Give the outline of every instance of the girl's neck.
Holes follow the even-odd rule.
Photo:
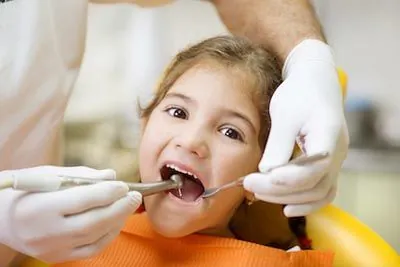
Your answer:
[[[198,233],[198,234],[205,235],[216,236],[220,237],[235,238],[234,234],[232,232],[227,225],[226,227],[217,227],[205,229],[199,232]]]
[[[197,234],[216,236],[223,237],[236,238],[236,237],[231,230],[229,226],[230,223],[233,216],[240,205],[243,205],[246,200],[241,200],[230,212],[230,214],[225,218],[221,218],[220,222],[219,224],[212,227],[207,228],[196,233],[199,233]]]
[[[212,227],[207,228],[198,232],[198,234],[202,234],[206,235],[224,237],[231,238],[235,238],[235,236],[231,230],[230,229],[229,225],[232,217],[236,211],[238,207],[235,207],[226,218],[222,219],[219,224],[216,225]]]

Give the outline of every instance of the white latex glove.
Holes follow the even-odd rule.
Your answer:
[[[288,56],[283,69],[283,75],[284,81],[273,95],[270,106],[270,113],[272,124],[268,142],[259,166],[260,173],[252,173],[244,179],[244,187],[255,194],[257,199],[273,203],[288,204],[284,209],[285,216],[292,217],[306,215],[333,201],[335,197],[337,188],[337,176],[348,151],[348,133],[344,117],[341,88],[330,47],[321,41],[315,40],[305,40],[295,47]],[[330,153],[330,158],[305,166],[289,166],[276,169],[268,173],[266,171],[271,167],[288,162],[292,154],[296,140],[301,140],[303,151],[308,155],[326,151]]]
[[[0,191],[0,242],[20,252],[46,262],[58,262],[77,259],[87,258],[101,251],[118,235],[127,217],[136,211],[142,200],[141,194],[137,192],[128,192],[128,188],[124,183],[116,181],[108,181],[92,185],[75,187],[60,191],[41,193],[30,193],[18,192],[7,189]],[[85,167],[65,167],[43,166],[28,169],[18,170],[19,172],[48,175],[65,175],[98,179],[115,179],[115,170],[97,170]],[[9,171],[2,171],[0,175],[0,179],[9,178]]]

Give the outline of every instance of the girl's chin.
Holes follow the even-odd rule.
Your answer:
[[[145,198],[145,204],[147,213],[150,221],[155,231],[165,237],[170,238],[177,238],[186,236],[198,232],[203,229],[201,226],[202,222],[204,223],[204,218],[207,218],[206,214],[209,206],[208,204],[208,200],[201,199],[195,202],[186,202],[169,193],[164,194],[159,194]]]
[[[147,211],[148,216],[154,230],[161,235],[168,238],[178,238],[186,236],[197,232],[202,229],[199,224],[199,221],[201,212],[188,212],[168,209],[158,206],[157,208],[153,209],[149,207]]]
[[[153,222],[153,227],[156,232],[161,235],[167,238],[179,238],[190,235],[191,234],[197,232],[197,231],[193,229],[192,230],[190,225],[185,225],[180,222],[180,223],[175,224],[172,221],[167,223],[164,221]]]

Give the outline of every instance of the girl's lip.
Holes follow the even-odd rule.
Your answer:
[[[197,199],[194,201],[185,201],[177,197],[171,193],[170,192],[166,192],[169,198],[178,203],[181,205],[193,207],[194,206],[199,206],[204,200],[201,196]]]

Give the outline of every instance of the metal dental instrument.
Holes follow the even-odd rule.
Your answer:
[[[182,178],[178,175],[172,175],[169,180],[164,181],[155,183],[142,183],[128,184],[128,187],[129,185],[131,191],[139,191],[142,195],[143,197],[159,193],[165,191],[173,189],[177,189],[179,190],[183,187],[183,182]]]
[[[32,192],[47,192],[61,190],[61,188],[94,184],[106,181],[107,180],[98,180],[86,178],[61,175],[52,175],[45,177],[37,175],[34,176],[30,175],[20,175],[16,176],[12,174],[10,179],[6,179],[0,182],[0,189],[13,188],[11,189]],[[178,175],[172,175],[169,180],[150,183],[126,183],[130,191],[137,191],[141,193],[143,197],[155,194],[172,189],[180,189],[183,184],[182,178]]]
[[[129,187],[129,191],[137,191],[141,193],[143,197],[159,193],[165,191],[173,189],[180,189],[183,184],[182,178],[178,175],[172,175],[169,180],[162,181],[158,182],[146,183],[124,183]],[[98,183],[98,181],[90,179],[81,178],[75,177],[68,177],[64,176],[64,181],[63,186],[73,186],[86,185],[91,184]]]
[[[292,160],[287,163],[275,166],[269,169],[267,172],[269,172],[273,170],[284,166],[293,165],[306,165],[306,164],[314,162],[327,158],[329,154],[328,152],[322,152],[324,153],[320,153],[309,156],[301,156],[296,158]],[[244,177],[242,177],[237,180],[226,184],[219,187],[210,188],[206,189],[205,190],[202,196],[202,198],[207,198],[211,197],[215,195],[219,192],[238,186],[242,186],[243,185]]]

